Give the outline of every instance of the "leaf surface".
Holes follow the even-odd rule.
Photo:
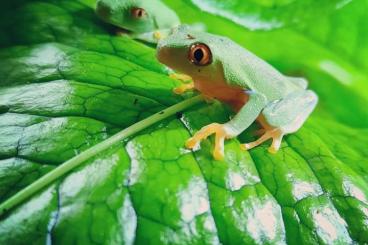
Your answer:
[[[255,125],[237,139],[226,141],[226,159],[220,163],[211,157],[212,139],[206,140],[198,150],[191,152],[184,148],[184,141],[204,125],[214,122],[226,122],[233,113],[219,103],[199,105],[153,126],[98,155],[0,218],[0,244],[46,243],[71,244],[133,244],[240,244],[316,244],[368,243],[368,180],[367,159],[368,131],[367,90],[365,24],[347,33],[347,28],[366,22],[367,5],[365,1],[352,1],[340,6],[341,2],[324,2],[322,10],[328,13],[317,20],[313,16],[314,5],[308,1],[251,1],[248,9],[238,9],[239,0],[225,6],[218,1],[202,1],[209,5],[201,11],[196,4],[200,1],[165,1],[177,11],[184,23],[204,22],[211,32],[228,36],[270,62],[287,75],[306,76],[310,82],[310,87],[318,93],[320,100],[318,107],[300,131],[286,137],[278,154],[272,155],[267,152],[267,143],[249,152],[240,151],[240,142],[252,141]],[[0,201],[3,201],[65,161],[121,130],[183,99],[171,91],[179,83],[167,77],[167,69],[156,62],[154,49],[125,37],[115,37],[113,28],[101,23],[95,16],[89,1],[7,1],[2,11],[0,27]],[[249,26],[233,21],[247,11],[267,24],[271,15],[282,24],[268,29],[248,30]],[[298,20],[298,15],[286,13],[294,10],[298,14],[305,6],[309,7],[304,16]]]

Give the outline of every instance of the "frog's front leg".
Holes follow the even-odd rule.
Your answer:
[[[242,107],[238,113],[233,119],[228,122],[224,124],[213,123],[204,127],[199,131],[191,138],[187,141],[186,146],[191,149],[212,134],[215,134],[215,147],[213,153],[214,159],[219,160],[224,157],[224,140],[235,137],[238,135],[251,125],[252,122],[257,118],[261,111],[265,107],[267,99],[263,95],[251,92],[250,91],[248,102]]]
[[[173,91],[174,93],[178,94],[182,94],[189,90],[195,89],[194,88],[194,82],[193,82],[191,77],[187,75],[183,74],[173,73],[169,75],[170,77],[170,78],[182,81],[187,83],[184,83],[178,87],[174,88]],[[192,81],[190,82],[188,83],[188,81]]]
[[[275,153],[279,150],[284,135],[296,132],[303,124],[315,107],[317,103],[318,99],[317,95],[313,92],[308,90],[303,90],[292,93],[281,100],[268,104],[263,111],[259,121],[265,129],[265,133],[260,138],[253,142],[242,145],[242,147],[248,150],[253,148],[270,139],[273,140],[268,152]]]

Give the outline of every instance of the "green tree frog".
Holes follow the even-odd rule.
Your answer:
[[[173,27],[180,25],[180,21],[176,13],[159,0],[98,0],[96,4],[96,13],[103,21],[131,32],[132,38],[143,40],[149,42],[156,43],[161,38],[165,37]]]
[[[307,82],[304,78],[289,77],[282,74],[269,64],[249,51],[227,38],[203,32],[193,32],[185,26],[180,26],[167,37],[159,42],[157,48],[157,57],[160,62],[179,72],[190,76],[193,80],[193,84],[185,84],[175,90],[182,92],[192,88],[199,90],[204,96],[213,98],[229,104],[237,113],[231,120],[223,124],[213,123],[204,127],[186,142],[186,146],[191,149],[195,147],[204,139],[215,133],[215,144],[213,155],[215,159],[222,159],[224,155],[224,140],[235,137],[244,131],[256,120],[261,124],[262,128],[261,136],[255,141],[241,145],[243,149],[248,150],[272,138],[272,142],[268,152],[276,153],[280,147],[283,136],[297,131],[303,124],[317,104],[318,98],[314,92],[307,89]]]

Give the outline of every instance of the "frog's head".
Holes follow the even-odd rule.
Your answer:
[[[215,78],[221,70],[221,53],[217,47],[222,37],[203,32],[194,32],[187,26],[183,25],[174,29],[169,36],[159,41],[157,48],[157,57],[159,61],[176,71],[186,74],[194,78],[202,78],[214,80]]]
[[[104,21],[132,32],[135,33],[143,33],[150,32],[161,29],[168,29],[176,26],[180,24],[180,22],[174,11],[170,9],[160,1],[154,0],[98,0],[96,6],[96,14]]]

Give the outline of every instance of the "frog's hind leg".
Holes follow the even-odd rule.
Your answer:
[[[306,89],[308,86],[308,82],[305,78],[299,77],[293,77],[285,76],[290,82],[299,87],[303,89]]]
[[[274,153],[278,151],[280,147],[282,139],[284,135],[296,132],[301,127],[315,107],[318,100],[317,96],[314,92],[302,90],[292,93],[282,100],[276,101],[266,106],[259,117],[258,120],[264,128],[265,132],[260,138],[253,142],[242,145],[242,148],[249,150],[261,144],[269,139],[273,140],[270,149],[269,147],[269,152]]]

